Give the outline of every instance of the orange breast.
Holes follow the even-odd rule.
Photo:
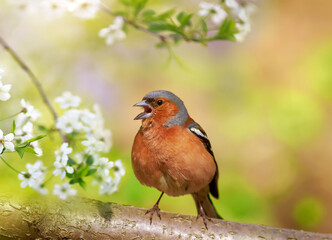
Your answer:
[[[135,175],[142,184],[153,187],[170,195],[174,196],[197,192],[209,184],[213,178],[216,171],[216,166],[212,156],[206,150],[204,146],[198,138],[187,129],[180,126],[174,126],[170,128],[166,128],[162,127],[155,127],[143,133],[139,132],[135,138],[132,151],[132,164]]]

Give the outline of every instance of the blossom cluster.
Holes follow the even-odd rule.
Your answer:
[[[2,76],[4,72],[4,70],[2,69],[0,69],[0,101],[7,101],[11,96],[9,92],[11,88],[11,85],[9,84],[3,84],[1,80],[2,80]]]
[[[9,133],[5,135],[4,134],[2,130],[0,128],[0,156],[5,150],[14,151],[15,149],[14,145],[12,141],[14,140],[14,135],[13,133]],[[3,101],[7,101],[11,96],[9,92],[11,88],[11,86],[10,84],[6,84],[4,85],[1,80],[3,76],[4,70],[0,68],[0,100]]]
[[[110,25],[106,28],[101,29],[99,32],[99,36],[106,39],[106,43],[107,45],[111,45],[117,40],[121,40],[125,38],[126,36],[125,32],[123,31],[124,21],[123,17],[119,16],[117,16],[114,21],[114,23]]]
[[[101,4],[100,0],[8,0],[9,3],[14,5],[23,10],[30,13],[43,13],[46,17],[51,18],[58,18],[63,16],[68,13],[70,13],[74,16],[83,19],[90,19],[95,17],[96,13],[100,10]],[[106,39],[106,44],[111,45],[117,40],[122,40],[127,36],[123,30],[124,22],[121,16],[115,17],[114,23],[105,28],[101,29],[99,32],[99,36]]]
[[[168,39],[173,39],[175,43],[181,40],[199,42],[205,43],[210,41],[221,40],[243,41],[246,36],[251,30],[251,16],[256,7],[253,0],[214,0],[214,2],[204,1],[200,2],[197,14],[181,11],[175,15],[177,12],[172,9],[160,14],[151,9],[146,9],[148,0],[122,1],[118,1],[125,6],[125,10],[116,10],[110,9],[99,0],[6,0],[29,12],[39,12],[44,13],[48,18],[56,17],[60,17],[68,13],[83,19],[89,19],[94,18],[99,10],[103,10],[108,14],[115,18],[113,23],[106,27],[99,30],[99,37],[104,38],[107,45],[111,45],[118,41],[126,38],[126,34],[124,30],[125,25],[130,25],[135,28],[146,33],[151,33],[160,39],[162,43],[156,46],[162,47],[169,43]]]
[[[77,183],[83,187],[85,186],[84,178],[90,176],[94,176],[94,183],[100,184],[100,194],[110,194],[117,190],[118,185],[125,172],[121,160],[111,161],[105,156],[109,151],[112,144],[110,131],[104,128],[104,121],[99,107],[96,104],[93,111],[78,108],[81,101],[80,97],[74,96],[69,92],[64,92],[61,96],[54,99],[64,111],[63,115],[59,117],[56,123],[56,129],[63,132],[67,139],[55,152],[53,167],[48,168],[44,166],[42,160],[36,160],[34,164],[26,163],[26,171],[19,171],[13,168],[4,158],[4,153],[16,151],[22,159],[24,152],[29,152],[34,154],[38,157],[42,157],[43,153],[42,149],[39,145],[39,140],[44,137],[36,135],[34,127],[41,116],[40,112],[26,100],[21,99],[21,111],[10,117],[15,117],[13,123],[11,132],[6,134],[0,128],[0,159],[18,173],[18,177],[21,181],[21,187],[24,188],[28,186],[42,194],[47,194],[46,181],[46,177],[50,170],[52,170],[52,174],[49,179],[53,176],[59,176],[62,183],[61,185],[57,184],[53,185],[53,194],[58,195],[60,199],[65,199],[76,194],[77,190],[72,188],[73,184]],[[2,101],[7,101],[10,97],[9,92],[11,85],[4,85],[0,82],[0,96]],[[0,81],[2,77],[2,71],[0,71]]]
[[[198,13],[201,16],[206,17],[210,17],[213,23],[219,25],[223,23],[226,18],[230,17],[234,19],[236,23],[236,27],[238,31],[234,36],[236,40],[240,42],[244,40],[245,36],[250,32],[251,28],[250,18],[252,14],[256,8],[254,4],[249,1],[244,2],[240,2],[236,0],[223,0],[219,4],[215,4],[204,1],[199,4],[200,8],[201,8]]]
[[[41,113],[33,106],[28,102],[23,99],[21,101],[21,111],[17,116],[15,120],[15,129],[14,133],[16,138],[17,143],[22,143],[26,141],[35,137],[36,137],[34,133],[34,124],[36,121],[41,115]],[[36,156],[41,157],[43,154],[42,150],[39,146],[38,140],[30,143],[30,147],[35,151]]]
[[[44,16],[51,17],[62,17],[67,13],[71,13],[75,16],[79,18],[85,19],[89,19],[94,18],[96,14],[100,8],[100,0],[6,0],[11,4],[16,5],[20,9],[24,10],[30,13],[42,13],[46,15]]]
[[[94,183],[100,184],[100,194],[110,194],[117,190],[117,187],[122,177],[125,173],[121,160],[111,161],[106,157],[104,155],[109,152],[112,144],[110,131],[104,128],[104,120],[98,105],[94,105],[93,111],[86,109],[79,109],[79,107],[81,100],[78,96],[73,96],[70,92],[66,92],[61,96],[56,98],[55,100],[64,111],[63,115],[59,117],[55,127],[60,130],[71,136],[71,141],[80,146],[85,150],[78,152],[76,152],[72,158],[69,158],[69,154],[73,152],[72,148],[68,147],[68,143],[63,143],[59,151],[56,151],[56,157],[54,175],[60,175],[62,179],[68,174],[75,174],[75,170],[72,166],[68,166],[69,159],[71,160],[71,164],[76,167],[77,172],[89,166],[90,172],[93,171],[95,178]]]

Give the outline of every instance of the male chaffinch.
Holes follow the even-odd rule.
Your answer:
[[[143,107],[145,111],[136,116],[134,120],[142,119],[142,124],[134,140],[131,156],[132,158],[132,166],[135,174],[140,183],[157,189],[162,192],[157,202],[146,214],[151,212],[150,219],[150,225],[155,211],[160,218],[160,210],[158,205],[164,193],[173,196],[178,196],[186,194],[191,194],[195,201],[198,213],[197,219],[200,215],[207,229],[206,219],[215,218],[221,218],[216,211],[209,196],[210,192],[215,198],[219,197],[217,185],[218,177],[218,168],[212,151],[210,142],[204,130],[190,117],[184,104],[181,99],[169,91],[160,90],[150,92],[144,96],[142,101],[134,105],[136,107]]]

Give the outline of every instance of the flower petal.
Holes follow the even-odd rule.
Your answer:
[[[11,151],[15,151],[15,147],[13,143],[9,142],[5,142],[4,144],[5,148]]]
[[[12,133],[7,134],[5,137],[4,135],[4,140],[7,141],[12,141],[14,138],[14,134]]]

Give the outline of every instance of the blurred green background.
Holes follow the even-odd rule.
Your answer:
[[[254,18],[252,31],[243,43],[215,42],[206,47],[192,43],[185,43],[173,49],[182,60],[183,65],[170,58],[168,51],[154,48],[157,39],[130,28],[126,40],[107,47],[98,36],[98,31],[113,21],[103,13],[99,13],[95,19],[84,21],[68,16],[55,20],[48,20],[40,16],[25,14],[8,5],[5,0],[0,0],[0,33],[20,54],[42,80],[48,95],[52,100],[66,90],[81,96],[86,107],[91,107],[95,102],[101,105],[107,124],[113,135],[113,147],[109,156],[112,160],[122,158],[127,172],[119,187],[119,191],[110,196],[100,196],[96,188],[89,186],[87,191],[79,190],[79,195],[87,197],[150,209],[159,196],[159,191],[139,185],[131,169],[130,154],[132,143],[140,123],[132,120],[140,110],[130,107],[150,91],[160,89],[170,90],[183,99],[192,117],[206,130],[211,141],[221,174],[219,183],[220,199],[213,201],[221,215],[227,220],[331,233],[332,225],[332,40],[332,0],[295,0],[289,1],[265,0],[258,3],[258,9]],[[19,99],[25,98],[38,107],[44,116],[44,124],[52,125],[52,119],[31,82],[5,51],[0,48],[0,66],[7,70],[2,82],[12,83],[12,99],[7,102],[0,102],[1,116],[6,116],[19,110]],[[18,176],[0,161],[0,195],[49,199],[29,189],[20,189]],[[190,195],[176,198],[165,196],[159,206],[164,211],[187,214],[196,214],[194,203]],[[60,145],[60,138],[42,140],[45,164],[51,166],[54,159],[53,151]],[[175,7],[195,9],[199,1],[157,1],[154,7],[160,9]],[[24,171],[26,162],[34,162],[36,158],[27,154],[22,160],[15,153],[5,156],[13,165]],[[11,121],[1,122],[1,129],[10,129]]]

